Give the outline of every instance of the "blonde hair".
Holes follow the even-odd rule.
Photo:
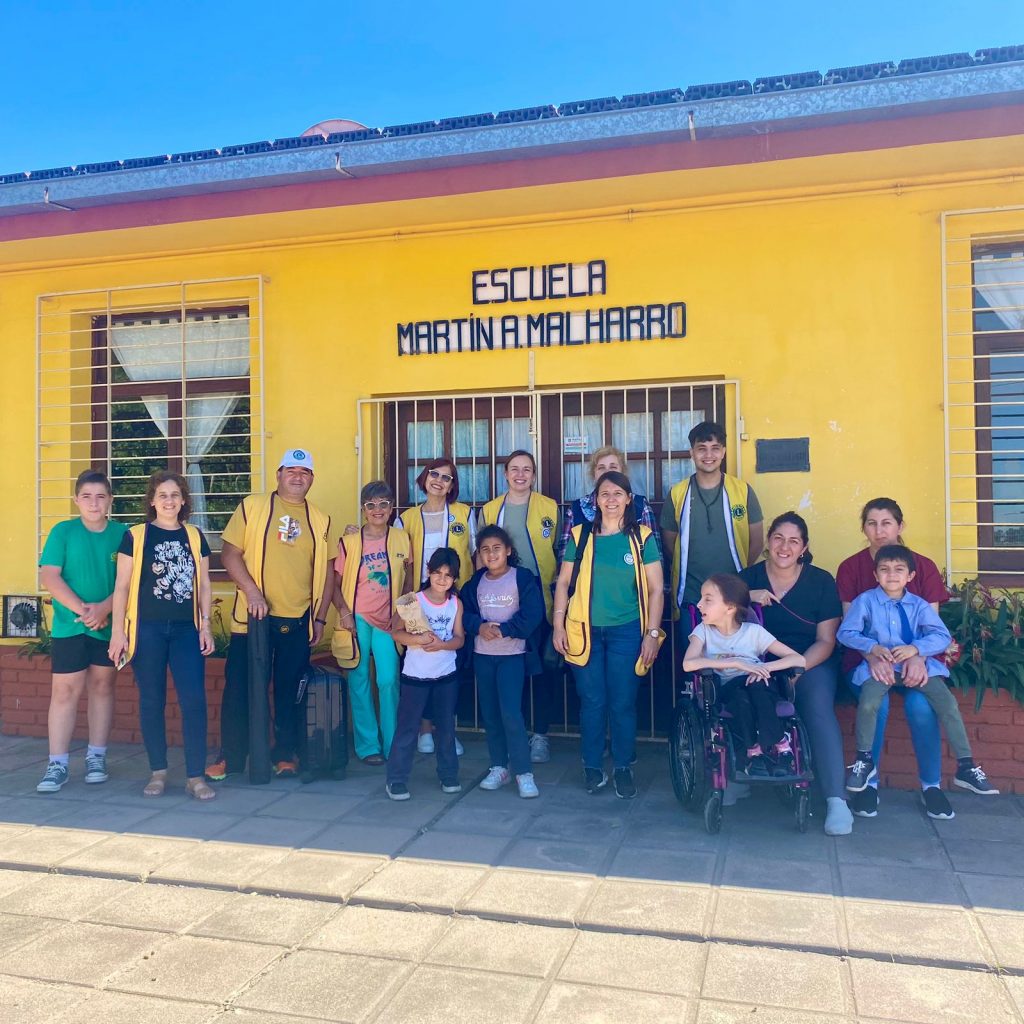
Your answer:
[[[596,479],[596,468],[599,461],[609,455],[614,455],[619,461],[621,470],[625,472],[627,468],[627,463],[626,458],[623,452],[615,446],[607,445],[598,448],[591,454],[588,465],[590,475],[592,479]]]

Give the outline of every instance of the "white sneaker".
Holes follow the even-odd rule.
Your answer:
[[[549,741],[546,735],[534,734],[530,737],[530,759],[531,763],[546,763],[550,761],[550,748]]]
[[[435,747],[432,733],[421,733],[418,738],[417,743],[417,752],[425,754],[434,753]]]
[[[480,783],[478,788],[490,791],[497,790],[510,782],[511,778],[509,771],[505,767],[497,766],[491,767],[487,776]]]
[[[535,783],[533,773],[526,773],[516,776],[516,781],[520,798],[533,798],[539,796],[539,791]]]
[[[465,751],[463,744],[459,740],[456,735],[455,744],[455,749],[457,757],[461,757],[464,755]]]

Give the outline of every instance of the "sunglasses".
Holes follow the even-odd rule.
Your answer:
[[[428,476],[433,479],[438,479],[445,484],[453,482],[453,476],[443,473],[438,470],[433,469],[428,471]]]
[[[389,509],[392,505],[392,501],[387,499],[381,499],[377,501],[370,501],[364,502],[362,506],[364,510],[368,511],[383,510]]]

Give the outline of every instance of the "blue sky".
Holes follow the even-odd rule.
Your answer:
[[[1023,0],[840,0],[524,0],[509,4],[396,0],[272,3],[238,0],[102,2],[98,0],[0,0],[5,55],[0,63],[0,173],[195,149],[295,135],[326,117],[348,117],[373,126],[765,75],[1024,43]]]

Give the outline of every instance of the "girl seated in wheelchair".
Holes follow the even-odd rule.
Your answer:
[[[804,668],[805,658],[777,640],[756,621],[751,621],[749,588],[739,577],[729,574],[715,574],[703,584],[698,607],[702,620],[691,632],[682,667],[688,672],[713,671],[719,678],[719,697],[724,708],[732,717],[731,729],[736,749],[737,769],[752,777],[786,776],[793,773],[793,757],[789,736],[775,711],[779,696],[771,685],[771,673],[788,668]],[[762,661],[767,653],[775,658],[769,664]]]

